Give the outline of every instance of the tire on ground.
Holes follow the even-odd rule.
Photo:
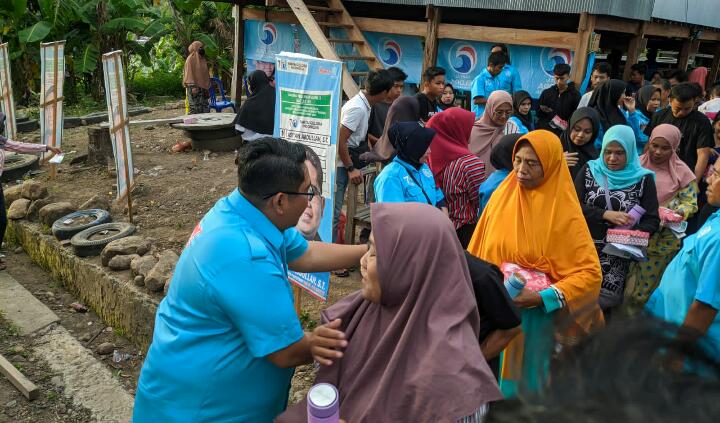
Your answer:
[[[136,227],[130,223],[120,222],[100,224],[84,230],[74,235],[71,239],[71,244],[76,255],[80,257],[96,256],[99,255],[105,246],[112,241],[126,237],[134,233]],[[110,231],[110,233],[103,234],[104,231]],[[89,239],[94,236],[98,237],[95,239]]]
[[[109,212],[101,209],[87,209],[68,214],[55,221],[52,226],[52,234],[59,240],[64,240],[72,238],[76,234],[91,227],[110,222],[111,218]],[[69,219],[75,219],[83,217],[91,217],[94,219],[90,222],[79,224],[74,222],[64,223]]]

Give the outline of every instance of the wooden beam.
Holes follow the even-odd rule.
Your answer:
[[[645,28],[645,34],[649,36],[653,36],[673,38],[689,38],[691,34],[691,30],[689,27],[657,22],[648,22]]]
[[[644,31],[646,26],[646,22],[643,22],[638,33],[630,40],[628,47],[625,65],[623,73],[623,80],[628,81],[630,77],[631,71],[631,66],[637,62],[641,51],[645,48],[646,44],[646,40],[644,37]]]
[[[29,401],[37,398],[39,394],[37,386],[29,380],[8,361],[5,357],[0,354],[0,371]]]
[[[601,31],[610,31],[624,33],[636,34],[639,30],[640,26],[640,22],[634,21],[623,20],[609,16],[596,16],[596,30]]]
[[[427,26],[426,22],[410,21],[396,20],[354,17],[355,22],[361,30],[366,31],[381,32],[402,35],[426,36]]]
[[[255,20],[272,22],[298,24],[300,23],[296,16],[291,12],[258,9],[256,8],[242,8],[242,20]]]
[[[575,49],[577,42],[577,35],[574,33],[551,31],[529,30],[511,28],[489,27],[441,23],[439,26],[439,38],[449,38],[462,40],[492,42],[519,45],[549,47]]]
[[[689,59],[692,55],[696,53],[699,47],[699,41],[690,41],[690,39],[684,40],[680,51],[678,56],[677,67],[683,70],[687,70]]]
[[[717,43],[715,46],[713,61],[709,71],[707,84],[708,90],[711,86],[715,84],[717,80],[720,66],[720,43]]]
[[[233,6],[234,28],[234,44],[233,71],[230,97],[237,107],[241,105],[243,73],[244,49],[244,21],[241,15],[239,5]]]
[[[432,5],[427,5],[427,32],[425,38],[425,46],[422,67],[423,71],[428,68],[436,65],[438,50],[438,31],[442,12],[440,8]]]
[[[720,41],[720,32],[703,29],[699,37],[700,40],[705,41]]]
[[[576,39],[576,43],[572,48],[574,51],[574,57],[571,72],[571,78],[577,85],[581,84],[585,76],[588,59],[589,49],[596,22],[596,16],[583,12],[580,17]]]

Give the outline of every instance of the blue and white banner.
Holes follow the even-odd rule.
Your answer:
[[[487,62],[493,43],[465,41],[452,39],[441,39],[439,43],[437,65],[446,69],[446,80],[458,90],[470,90],[474,79],[487,67]],[[518,70],[524,90],[528,91],[533,98],[538,98],[543,90],[553,85],[553,69],[556,64],[561,63],[572,65],[573,53],[567,49],[509,45],[508,47],[512,65]],[[579,84],[583,81],[575,81]]]
[[[405,82],[412,83],[419,83],[421,78],[423,58],[424,52],[421,37],[415,36],[401,35],[373,32],[362,32],[368,43],[383,67],[387,68],[395,66],[403,70],[408,76]]]
[[[342,94],[341,86],[342,78],[342,63],[301,54],[284,52],[276,55],[276,100],[274,136],[303,144],[310,149],[306,163],[313,188],[317,194],[308,204],[296,227],[307,240],[332,242],[333,201],[336,172],[336,151],[340,105]],[[316,297],[324,301],[328,296],[330,273],[305,274],[290,271],[290,280]]]
[[[261,61],[274,63],[276,55],[281,52],[290,52],[301,53],[309,55],[315,55],[317,51],[313,43],[301,25],[295,24],[280,23],[251,20],[246,20],[244,31],[244,51],[245,57],[249,62],[254,61]]]

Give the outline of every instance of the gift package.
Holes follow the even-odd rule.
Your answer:
[[[650,234],[647,232],[635,230],[619,229],[608,229],[606,240],[607,243],[620,244],[639,247],[646,247],[648,246]]]
[[[548,288],[552,285],[550,279],[545,273],[535,270],[525,268],[514,263],[505,262],[501,264],[501,270],[506,281],[510,278],[512,274],[516,274],[522,277],[525,281],[525,287],[534,291],[538,292]]]

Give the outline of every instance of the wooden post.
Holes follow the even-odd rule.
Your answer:
[[[710,68],[708,77],[707,86],[709,88],[716,84],[718,76],[720,65],[720,43],[716,43],[714,51],[714,56],[713,61]]]
[[[298,287],[297,285],[293,285],[293,288],[295,299],[294,303],[297,316],[300,318],[302,312],[302,308],[301,304],[302,300],[302,288]]]
[[[688,65],[690,56],[696,53],[699,47],[699,41],[692,41],[689,39],[684,40],[678,57],[677,65],[678,69],[687,70]]]
[[[57,124],[58,120],[57,113],[57,97],[58,89],[57,91],[58,77],[58,47],[57,44],[54,48],[54,57],[53,64],[54,68],[53,77],[53,102],[52,106],[53,110],[53,123],[52,127],[53,131],[51,137],[51,141],[49,144],[53,147],[57,147]],[[54,164],[50,164],[50,178],[53,179],[57,176],[57,166]],[[60,124],[63,125],[64,121],[60,118]]]
[[[0,355],[0,372],[29,400],[33,400],[39,397],[39,391],[36,385],[29,380],[8,361],[4,356]]]
[[[588,59],[589,47],[595,27],[596,16],[583,12],[580,16],[577,37],[577,43],[574,52],[574,56],[571,74],[571,79],[577,84],[582,83],[585,75]]]
[[[425,44],[423,61],[423,65],[422,67],[423,71],[428,68],[436,65],[438,49],[438,39],[439,27],[441,19],[441,8],[432,5],[428,5],[426,9],[427,26],[427,30],[425,38]]]
[[[231,89],[231,98],[234,102],[236,106],[240,106],[242,93],[242,89],[244,56],[244,23],[241,7],[237,4],[233,6],[233,16],[235,20],[234,25],[234,52],[233,73]]]
[[[628,82],[631,72],[631,66],[638,62],[639,55],[645,48],[647,44],[647,39],[644,38],[646,23],[643,21],[637,34],[629,42],[623,74],[623,80]]]

